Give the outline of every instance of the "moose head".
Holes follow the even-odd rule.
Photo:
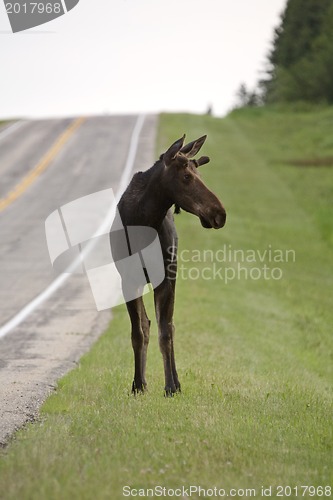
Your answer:
[[[173,143],[170,147],[160,158],[164,165],[164,185],[167,190],[170,198],[176,207],[178,213],[180,208],[199,217],[203,227],[219,229],[223,227],[226,221],[226,212],[222,204],[216,196],[206,187],[199,174],[198,168],[210,161],[209,157],[203,156],[198,159],[193,158],[198,153],[205,141],[207,136],[203,136],[196,140],[184,145],[185,135]]]

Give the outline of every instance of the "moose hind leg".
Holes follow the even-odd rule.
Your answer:
[[[132,386],[132,392],[135,394],[139,392],[143,392],[145,388],[143,373],[144,334],[143,332],[141,320],[142,312],[142,299],[141,297],[134,300],[127,302],[127,309],[130,317],[131,323],[131,337],[134,356],[135,369],[134,372],[134,378]]]

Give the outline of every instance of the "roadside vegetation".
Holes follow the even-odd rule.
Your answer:
[[[130,393],[133,363],[127,314],[124,306],[115,309],[110,327],[75,369],[60,381],[57,389],[42,407],[40,420],[20,431],[0,456],[0,497],[6,499],[122,499],[125,485],[134,488],[153,488],[158,485],[173,488],[196,485],[206,488],[240,489],[237,499],[246,488],[255,489],[258,498],[262,487],[272,487],[271,498],[276,498],[277,487],[332,486],[332,377],[333,347],[332,343],[333,235],[333,167],[328,159],[333,157],[333,109],[325,107],[295,107],[254,108],[235,111],[224,119],[191,115],[161,115],[157,148],[158,153],[186,131],[188,141],[208,133],[203,152],[211,157],[211,163],[202,167],[202,177],[225,205],[228,216],[225,228],[218,231],[202,229],[198,219],[184,212],[175,216],[179,235],[182,272],[177,283],[175,322],[176,328],[176,356],[183,393],[169,399],[163,397],[163,367],[157,341],[156,325],[153,320],[147,368],[149,393],[135,398]],[[154,320],[152,297],[146,296],[150,318]]]
[[[238,91],[238,106],[242,107],[246,106],[250,107],[259,106],[263,104],[290,103],[333,104],[333,0],[287,0],[278,25],[274,30],[271,46],[262,73],[262,77],[257,84],[255,89],[250,90],[243,82]]]

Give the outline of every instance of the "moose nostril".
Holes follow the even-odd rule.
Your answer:
[[[221,228],[225,225],[226,219],[226,212],[224,211],[220,213],[214,218],[215,226],[217,228]]]

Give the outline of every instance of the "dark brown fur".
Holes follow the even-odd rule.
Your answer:
[[[225,209],[216,196],[205,186],[198,173],[197,167],[209,162],[209,157],[202,157],[197,160],[193,159],[205,141],[206,135],[184,146],[185,136],[172,145],[149,170],[135,174],[118,205],[119,212],[123,226],[148,226],[155,229],[158,233],[163,255],[165,274],[164,281],[154,289],[155,310],[159,333],[159,342],[164,364],[165,382],[165,393],[168,397],[181,389],[176,368],[174,349],[174,334],[173,315],[175,299],[177,236],[171,208],[175,204],[176,212],[182,209],[198,216],[203,227],[217,229],[224,226],[226,218]],[[128,302],[127,306],[132,328],[131,334],[135,365],[135,370],[132,388],[133,393],[142,392],[147,388],[146,375],[146,361],[149,338],[150,322],[147,316],[142,296]]]

